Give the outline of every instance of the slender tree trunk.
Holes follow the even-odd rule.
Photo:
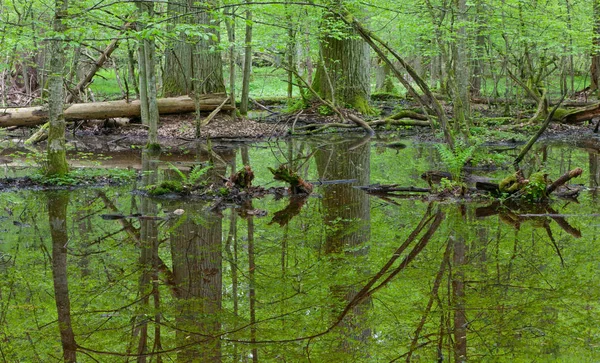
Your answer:
[[[467,33],[466,29],[467,15],[467,7],[466,0],[455,0],[455,4],[457,12],[456,19],[458,23],[458,28],[456,32],[456,41],[453,45],[454,86],[453,95],[454,127],[456,132],[463,130],[467,136],[469,133],[470,105],[469,84],[469,67],[467,43]]]
[[[47,208],[48,208],[50,231],[52,242],[52,267],[55,298],[58,316],[58,322],[63,350],[63,358],[65,362],[76,362],[77,358],[76,353],[77,347],[71,321],[71,310],[68,286],[67,265],[67,245],[69,241],[67,229],[67,210],[69,199],[69,194],[65,192],[49,193]]]
[[[475,57],[472,61],[472,72],[470,88],[470,95],[473,97],[481,97],[481,91],[483,72],[485,43],[484,24],[484,18],[483,20],[484,11],[482,1],[478,0],[476,3],[475,28]]]
[[[236,35],[235,28],[236,24],[235,19],[235,13],[238,8],[233,8],[226,14],[230,18],[226,20],[226,27],[228,36],[229,46],[229,82],[230,102],[232,107],[231,116],[234,121],[237,115],[236,114],[236,52],[235,47]]]
[[[369,104],[370,98],[370,49],[368,45],[358,34],[355,29],[346,29],[341,38],[339,33],[333,34],[329,29],[322,27],[322,35],[320,39],[320,46],[321,60],[316,72],[313,86],[324,99],[331,101],[338,106],[343,107],[349,106],[362,113],[371,113]],[[337,20],[336,14],[327,13],[322,21],[326,23]],[[332,7],[342,6],[342,0],[336,0]]]
[[[248,111],[249,93],[250,80],[252,69],[252,33],[253,29],[252,20],[252,13],[251,6],[247,6],[252,3],[252,0],[246,0],[247,9],[246,10],[246,23],[245,46],[245,51],[243,75],[242,90],[241,100],[240,107],[240,112],[242,115],[246,115]]]
[[[293,82],[294,70],[297,71],[296,66],[295,60],[296,46],[296,32],[294,28],[294,24],[292,20],[292,14],[288,4],[287,4],[290,0],[286,2],[286,17],[288,29],[288,35],[286,51],[287,65],[288,69],[287,74],[287,98],[291,99],[293,95]]]
[[[466,263],[466,249],[464,237],[460,236],[456,240],[452,239],[448,243],[454,243],[453,263],[452,268],[452,302],[454,313],[454,325],[453,329],[454,337],[454,362],[461,363],[467,361],[467,325],[465,297],[465,278],[463,270]]]
[[[159,147],[158,142],[157,133],[159,114],[158,110],[157,97],[155,57],[155,44],[154,40],[148,39],[142,39],[140,43],[138,51],[139,77],[141,112],[142,123],[148,126],[148,147],[152,148]],[[153,3],[137,3],[138,11],[140,15],[146,14],[151,17],[154,13]],[[138,32],[144,25],[138,24]]]
[[[591,78],[590,76],[591,81],[590,90],[594,92],[598,90],[600,86],[600,80],[599,82],[600,74],[600,0],[593,0],[593,16],[594,22],[593,45],[592,53],[591,72],[590,70]]]
[[[47,164],[46,175],[62,175],[68,173],[68,166],[66,158],[65,134],[66,124],[63,113],[64,103],[65,98],[63,85],[65,60],[65,44],[58,35],[62,34],[66,30],[66,26],[63,22],[67,16],[68,6],[68,0],[55,0],[55,12],[53,24],[53,29],[57,35],[54,39],[50,40],[50,61],[48,87],[49,93],[49,121],[47,155]]]

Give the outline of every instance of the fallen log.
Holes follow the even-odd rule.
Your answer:
[[[553,118],[553,120],[558,122],[570,124],[583,122],[585,121],[589,121],[596,117],[600,117],[600,103],[596,103],[589,106],[579,108],[571,110],[563,109],[558,109]]]
[[[129,102],[123,101],[115,101],[84,103],[70,105],[64,111],[64,116],[67,121],[79,120],[102,119],[125,117],[136,117],[140,116],[140,104],[139,100]],[[21,126],[34,126],[42,124],[46,122],[48,118],[47,106],[39,106],[37,107],[15,108],[6,108],[0,109],[0,127]],[[167,114],[187,113],[196,111],[194,100],[187,96],[170,98],[163,98],[158,100],[159,115]],[[212,111],[219,107],[226,98],[226,94],[209,94],[200,96],[200,111]],[[224,105],[221,109],[229,111],[233,109],[231,105]]]

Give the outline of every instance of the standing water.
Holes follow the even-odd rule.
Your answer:
[[[600,294],[597,187],[599,180],[598,151],[543,144],[531,153],[527,173],[542,167],[554,178],[577,166],[586,171],[578,181],[589,187],[575,200],[556,199],[551,204],[518,206],[488,201],[431,201],[425,197],[369,195],[357,187],[377,183],[427,187],[419,177],[423,171],[444,169],[433,146],[408,142],[406,149],[390,148],[367,139],[313,138],[309,141],[293,140],[157,156],[129,154],[100,162],[118,168],[121,159],[144,170],[137,181],[129,185],[65,190],[11,190],[0,192],[0,356],[6,362],[55,361],[74,350],[79,362],[171,361],[180,362],[380,362],[410,361],[589,362],[600,360]],[[204,176],[210,184],[249,164],[256,174],[255,185],[278,186],[267,169],[286,162],[316,186],[308,198],[269,195],[241,205],[229,205],[217,199],[149,197],[143,187],[178,176],[171,165],[186,171],[192,165],[204,164],[210,158],[215,166]],[[491,176],[499,178],[511,172],[499,169]]]

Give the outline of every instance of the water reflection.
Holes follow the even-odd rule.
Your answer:
[[[218,190],[225,176],[247,164],[258,173],[277,164],[272,155],[298,169],[305,179],[322,181],[312,197],[296,199],[266,197],[242,207],[232,206],[215,213],[213,201],[147,197],[128,186],[45,194],[33,191],[4,193],[0,205],[0,247],[1,256],[10,256],[0,270],[0,356],[7,361],[65,361],[294,362],[489,361],[598,361],[600,338],[598,273],[597,206],[591,193],[584,192],[578,202],[564,201],[530,207],[488,203],[430,203],[422,200],[372,198],[356,187],[382,181],[387,174],[414,174],[413,183],[419,182],[413,166],[397,163],[427,152],[410,147],[374,154],[367,139],[298,141],[273,150],[254,148],[202,151],[187,159],[183,173],[191,163],[214,163],[205,181]],[[592,167],[597,154],[570,152],[550,147],[538,153],[555,175],[583,162]],[[174,177],[158,155],[143,154],[144,174],[135,189]],[[265,209],[269,216],[261,217],[243,211]],[[99,217],[103,214],[126,216],[111,220]]]

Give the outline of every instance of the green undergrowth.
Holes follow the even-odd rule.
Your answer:
[[[212,168],[210,167],[203,167],[199,166],[192,168],[188,176],[172,164],[169,164],[171,170],[174,171],[178,179],[165,180],[158,184],[154,185],[148,185],[145,189],[151,196],[158,196],[173,193],[181,193],[188,194],[205,184],[204,177],[207,172]]]

